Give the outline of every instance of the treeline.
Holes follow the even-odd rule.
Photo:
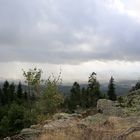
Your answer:
[[[114,79],[112,76],[111,78],[108,85],[108,92],[106,93],[101,93],[100,88],[100,84],[97,79],[96,77],[96,73],[94,71],[89,77],[88,83],[87,87],[85,87],[81,88],[78,82],[74,82],[74,83],[71,89],[71,93],[69,97],[66,97],[64,105],[70,110],[68,111],[73,111],[78,108],[87,108],[96,107],[97,101],[100,99],[109,99],[115,101],[117,98],[115,91],[115,88]]]
[[[5,81],[3,85],[1,86],[0,91],[0,105],[2,106],[10,104],[13,102],[16,102],[20,104],[20,103],[25,102],[26,102],[27,98],[27,92],[25,91],[23,92],[22,86],[20,81],[18,85],[19,86],[15,86],[15,84],[13,83],[10,84],[8,81]]]
[[[23,75],[25,78],[25,82],[27,86],[27,91],[24,91],[23,88],[22,84],[20,82],[16,87],[14,83],[10,83],[7,81],[4,82],[0,89],[0,139],[9,136],[14,135],[18,133],[24,128],[26,128],[33,124],[39,123],[44,120],[46,119],[59,110],[62,103],[63,103],[64,99],[58,88],[58,85],[61,80],[59,76],[56,79],[52,74],[47,80],[43,81],[41,79],[41,73],[42,73],[40,69],[34,68],[35,69],[30,69],[27,72],[23,71]],[[40,89],[41,81],[44,87],[41,91]]]
[[[130,90],[130,92],[133,91],[140,89],[140,81],[139,81],[134,85],[136,86],[133,86]]]
[[[26,91],[23,91],[21,83],[19,82],[18,86],[14,86],[16,85],[13,83],[10,84],[8,81],[5,81],[1,87],[0,90],[0,137],[4,137],[5,136],[14,134],[20,132],[18,131],[25,127],[29,127],[33,122],[32,118],[27,115],[30,115],[29,107],[28,103],[32,104],[35,100],[33,96],[29,95]]]
[[[72,112],[79,108],[83,109],[96,107],[96,106],[98,99],[106,98],[112,100],[116,100],[115,86],[113,77],[112,76],[109,82],[107,95],[100,92],[100,84],[96,76],[98,76],[94,72],[89,76],[88,83],[87,87],[85,87],[81,88],[79,84],[80,83],[74,82],[74,83],[71,89],[71,94],[67,97],[63,97],[63,95],[60,91],[58,87],[61,83],[61,71],[57,78],[54,75],[50,76],[46,81],[42,80],[41,77],[42,72],[40,69],[34,68],[35,69],[30,69],[27,72],[23,70],[23,75],[25,78],[25,82],[27,86],[27,91],[23,90],[23,86],[20,82],[16,87],[14,83],[10,83],[7,81],[4,82],[0,89],[0,138],[12,135],[19,133],[21,129],[26,128],[33,124],[42,122],[53,114],[59,111],[59,112],[63,110],[70,112]],[[40,89],[41,85],[43,85],[44,89]]]

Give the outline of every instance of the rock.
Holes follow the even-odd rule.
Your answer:
[[[53,120],[65,119],[69,119],[82,118],[82,115],[77,113],[70,114],[66,113],[58,113],[53,116]]]
[[[98,112],[99,110],[103,111],[107,109],[110,109],[113,105],[113,101],[105,99],[99,99],[97,103],[97,108]]]
[[[30,133],[28,134],[32,133],[36,133],[40,132],[40,130],[28,128],[26,128],[22,130],[20,134],[27,134]]]
[[[54,120],[63,119],[68,119],[72,116],[70,114],[66,113],[58,113],[54,115],[53,118]]]
[[[3,139],[5,140],[11,140],[11,138],[10,137],[6,137],[6,138]]]
[[[105,116],[102,114],[98,113],[98,114],[91,116],[89,116],[83,119],[81,122],[82,123],[86,125],[92,125],[101,124],[105,122],[107,118],[107,116]]]
[[[81,116],[84,118],[88,116],[96,115],[98,113],[97,109],[88,109],[86,110],[82,112],[81,111]]]
[[[41,127],[41,125],[39,124],[37,125],[31,125],[30,128],[33,129],[37,129]]]
[[[81,114],[74,113],[69,116],[72,118],[82,118],[82,114]]]
[[[45,119],[44,124],[48,124],[53,121],[51,120],[46,120]]]
[[[21,136],[27,138],[32,137],[33,138],[41,134],[42,132],[42,130],[37,129],[25,128],[27,129],[23,129],[20,133]]]
[[[74,122],[79,122],[75,119],[57,119],[59,120],[55,120],[49,123],[44,125],[43,128],[46,130],[56,130],[64,128],[70,127],[74,124],[76,123]]]
[[[131,92],[126,96],[123,97],[123,102],[121,103],[123,107],[123,112],[124,110],[125,117],[132,116],[139,116],[140,114],[140,90],[136,90],[136,91]]]
[[[103,99],[99,99],[97,103],[97,110],[104,115],[113,116],[123,116],[123,111],[121,107],[118,107],[118,103],[116,102],[110,101],[112,100]]]

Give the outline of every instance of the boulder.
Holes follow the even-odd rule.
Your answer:
[[[57,113],[53,116],[53,120],[65,119],[69,119],[71,117],[70,114],[66,113]]]
[[[30,128],[33,129],[38,129],[42,126],[39,124],[35,125],[31,125]]]
[[[33,138],[40,135],[42,132],[42,130],[36,129],[27,128],[23,129],[20,133],[20,137],[21,136],[25,138],[31,138],[29,137]]]
[[[123,111],[121,107],[119,107],[117,102],[116,101],[114,102],[110,100],[104,99],[99,99],[97,103],[97,108],[98,112],[104,114],[102,115],[113,116],[123,116]]]
[[[89,116],[81,120],[81,123],[87,125],[87,126],[90,125],[95,125],[93,126],[97,125],[102,124],[106,121],[107,117],[107,116],[102,115],[104,114],[99,113],[98,114],[91,116]]]
[[[77,113],[70,114],[66,113],[58,113],[53,116],[53,120],[65,119],[69,119],[82,118],[82,115]]]

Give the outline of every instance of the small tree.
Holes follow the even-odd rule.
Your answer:
[[[32,103],[35,102],[31,99],[34,99],[31,97],[35,97],[34,94],[35,96],[34,91],[39,97],[40,93],[39,87],[40,89],[41,76],[42,70],[40,69],[35,68],[33,69],[29,69],[27,72],[23,70],[23,75],[25,78],[25,83],[27,83],[28,87],[28,95],[26,94],[23,95],[27,95],[28,100],[27,98],[29,108],[30,110],[30,114],[32,111],[31,112],[32,108]]]
[[[100,86],[100,85],[96,78],[96,74],[94,71],[89,77],[87,90],[88,102],[88,106],[91,107],[92,105],[92,107],[96,106],[97,100],[101,97]]]
[[[33,69],[29,69],[29,71],[27,71],[27,72],[23,70],[23,75],[25,78],[25,82],[27,83],[28,87],[29,94],[31,94],[31,93],[33,89],[32,88],[33,86],[34,90],[38,96],[40,93],[40,86],[41,78],[42,70],[40,69],[35,68]]]
[[[20,100],[23,96],[23,94],[21,82],[19,82],[17,89],[17,96]]]
[[[5,104],[9,103],[10,99],[10,93],[9,86],[9,82],[7,81],[5,81],[3,85],[2,91],[3,93],[3,100],[4,104]]]
[[[42,113],[45,114],[52,114],[56,112],[58,111],[56,110],[58,110],[60,106],[63,101],[63,98],[61,93],[58,87],[59,84],[61,84],[61,79],[59,74],[58,78],[55,78],[53,74],[52,76],[51,76],[46,80],[45,85],[45,89],[42,95],[40,102],[40,108]]]
[[[132,87],[130,91],[130,92],[133,91],[140,89],[140,81],[139,81],[135,84],[136,85]]]
[[[87,90],[84,86],[81,90],[81,107],[83,108],[87,108],[87,100],[88,102]]]
[[[68,106],[70,110],[75,109],[76,109],[77,106],[81,106],[81,92],[79,83],[75,82],[74,83],[71,89],[71,94],[69,98],[69,102]]]
[[[113,101],[115,101],[117,98],[115,91],[115,89],[114,78],[112,76],[109,82],[108,89],[107,95],[108,93],[108,98]]]
[[[10,102],[13,102],[16,98],[15,87],[14,83],[11,83],[9,87],[9,96]]]

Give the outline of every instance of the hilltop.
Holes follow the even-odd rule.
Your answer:
[[[85,110],[76,110],[75,113],[71,114],[65,113],[58,113],[54,115],[53,116],[53,117],[39,124],[30,126],[30,128],[24,129],[22,130],[20,134],[15,136],[10,139],[13,140],[18,140],[22,139],[29,140],[80,140],[139,140],[140,138],[140,101],[139,103],[140,97],[140,90],[136,90],[123,97],[123,98],[120,102],[116,101],[114,102],[106,99],[102,99],[98,100],[97,104],[97,108],[92,108]]]

